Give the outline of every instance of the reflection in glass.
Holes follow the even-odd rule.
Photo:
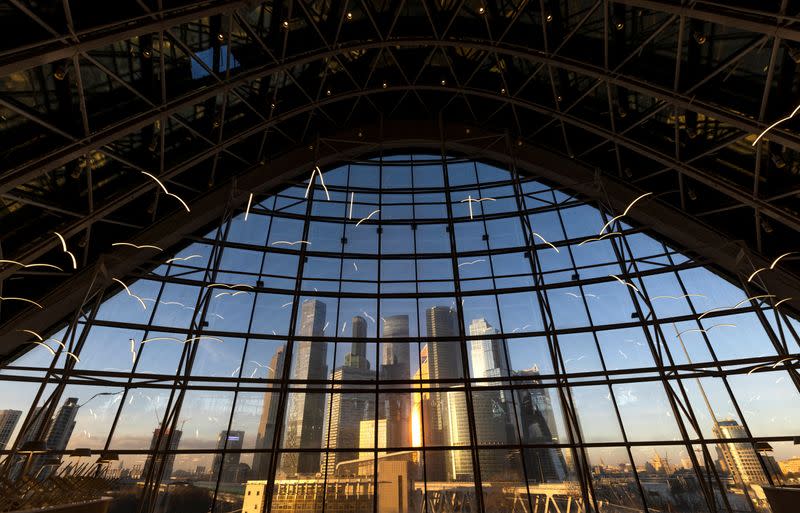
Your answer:
[[[187,240],[145,274],[123,279],[147,308],[123,291],[108,290],[97,308],[89,304],[75,326],[66,326],[0,369],[0,473],[12,482],[43,479],[87,464],[114,478],[112,511],[149,513],[272,512],[422,513],[591,512],[671,511],[675,513],[770,512],[763,487],[800,483],[800,454],[791,441],[800,422],[795,331],[800,324],[767,302],[736,305],[747,293],[631,224],[613,224],[614,237],[589,242],[612,212],[515,171],[455,157],[399,155],[340,165],[325,175],[330,201],[317,181],[305,198],[306,183],[283,186],[254,201],[247,220],[241,208],[229,209],[215,228]]]

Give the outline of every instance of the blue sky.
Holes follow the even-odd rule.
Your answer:
[[[320,253],[303,262],[302,294],[296,299],[291,294],[300,264],[299,245],[274,244],[280,241],[295,242],[303,239],[303,220],[280,216],[305,213],[304,186],[298,185],[259,201],[247,218],[241,213],[230,222],[228,241],[250,246],[224,249],[216,282],[255,285],[258,279],[276,292],[255,294],[246,287],[209,289],[208,330],[287,336],[294,302],[316,297],[327,303],[325,337],[349,337],[351,320],[356,314],[368,319],[368,338],[380,335],[381,316],[410,315],[410,336],[426,335],[425,309],[441,305],[457,308],[466,323],[481,317],[508,336],[509,368],[520,371],[537,365],[543,375],[554,373],[536,293],[502,290],[533,285],[529,261],[520,248],[526,242],[511,184],[482,185],[508,179],[508,172],[482,164],[458,163],[447,170],[451,196],[460,290],[466,294],[461,303],[455,299],[454,262],[440,254],[451,251],[443,191],[392,192],[401,188],[443,187],[442,166],[386,167],[380,174],[374,165],[345,166],[325,173],[325,185],[351,189],[332,192],[328,202],[318,180],[313,192],[312,215],[332,217],[309,222],[307,250]],[[655,366],[646,331],[639,326],[589,333],[590,319],[596,326],[635,322],[630,288],[607,276],[621,273],[611,239],[566,247],[560,241],[597,236],[604,222],[597,209],[532,180],[522,185],[527,209],[559,203],[561,210],[530,214],[531,229],[560,248],[558,252],[541,244],[537,250],[545,284],[559,284],[546,292],[556,329],[578,329],[558,337],[566,373],[601,373],[603,369],[620,370]],[[87,371],[130,371],[137,355],[137,372],[175,376],[184,346],[169,329],[187,329],[203,287],[191,284],[166,284],[163,288],[157,278],[166,274],[200,281],[212,250],[209,244],[196,241],[174,255],[158,255],[157,262],[175,257],[187,259],[155,268],[147,279],[124,279],[133,293],[143,298],[146,308],[123,291],[104,301],[96,320],[141,324],[136,330],[92,325],[76,368]],[[233,419],[231,429],[245,429],[245,448],[253,448],[264,392],[244,391],[234,400],[235,378],[264,378],[267,364],[283,340],[222,334],[199,341],[192,374],[195,385],[207,377],[227,377],[229,391],[189,391],[179,421],[185,429],[180,449],[214,449],[218,433]],[[611,402],[615,397],[629,441],[676,441],[676,446],[658,450],[678,461],[684,448],[662,384],[657,381],[583,386],[577,377],[571,388],[586,442],[622,442],[622,433]],[[646,315],[651,309],[660,320],[665,345],[678,365],[687,361],[675,332],[698,329],[697,321],[669,322],[670,317],[691,314],[690,302],[698,312],[734,305],[746,297],[743,291],[703,267],[677,272],[692,298],[653,297],[684,295],[672,270],[634,281],[652,300],[634,297]],[[754,436],[792,436],[800,422],[800,398],[786,371],[780,366],[767,372],[731,376],[727,381]],[[697,330],[680,335],[693,362],[724,360],[762,356],[778,360],[774,346],[754,313],[735,313],[701,320],[711,347]],[[127,395],[111,448],[145,450],[168,399],[169,390],[142,387]],[[97,397],[81,408],[69,447],[103,448],[122,394]],[[644,234],[625,235],[641,271],[686,262],[686,258]],[[0,408],[29,409],[38,384],[2,380]],[[721,378],[701,379],[717,417],[741,420]],[[682,381],[705,438],[711,436],[712,421],[693,378]],[[98,392],[116,393],[123,388],[69,385],[61,398],[76,396],[83,402]],[[47,368],[52,357],[45,348],[35,347],[14,365]],[[328,343],[329,370],[341,364],[350,342]],[[609,464],[627,458],[621,449],[595,450]],[[315,294],[341,291],[381,297],[335,299]],[[573,285],[573,258],[581,279],[604,278],[602,282],[580,287]],[[789,443],[774,444],[779,459],[799,453]],[[175,466],[190,468],[209,457],[184,457]],[[473,219],[469,218],[469,198],[494,198],[473,204]],[[414,299],[391,297],[396,293],[433,295]],[[375,368],[377,344],[370,344],[368,357]],[[554,390],[550,393],[558,413],[563,409]],[[358,226],[354,223],[379,208],[374,217]],[[767,319],[777,328],[773,313],[765,306]],[[24,375],[22,371],[7,369],[1,375]],[[352,220],[348,192],[354,192]],[[380,186],[386,189],[379,195],[368,191]],[[501,219],[485,220],[485,216],[503,214]],[[343,249],[358,256],[341,258]],[[789,352],[800,351],[793,341]],[[559,434],[566,440],[562,420]]]

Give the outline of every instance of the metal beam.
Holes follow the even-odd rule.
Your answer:
[[[667,2],[655,0],[615,0],[616,3],[623,4],[633,7],[682,16],[687,18],[700,20],[728,27],[794,41],[800,41],[800,29],[796,26],[790,26],[789,22],[798,20],[794,18],[778,14],[761,11],[738,9],[734,7],[727,7],[723,8],[718,4],[710,4],[706,9],[694,2],[692,7],[684,7],[672,2]]]
[[[497,53],[541,63],[607,82],[665,102],[675,108],[694,111],[729,124],[748,133],[760,133],[767,125],[747,118],[736,112],[676,92],[671,89],[657,86],[632,77],[621,76],[608,72],[600,67],[535,50],[510,45],[496,46],[488,41],[470,41],[456,40],[438,41],[427,38],[358,42],[351,45],[328,49],[312,55],[306,55],[274,65],[266,65],[247,73],[243,73],[214,87],[192,92],[177,99],[164,106],[154,108],[53,152],[37,160],[6,172],[0,179],[0,194],[7,192],[41,174],[57,168],[78,157],[101,147],[157,121],[178,113],[187,106],[201,102],[220,93],[266,76],[284,72],[294,67],[306,65],[321,59],[327,59],[342,54],[367,50],[388,48],[394,46],[404,47],[465,48]],[[770,132],[770,140],[800,151],[800,138],[777,127]],[[513,98],[497,96],[499,100],[513,102]],[[443,90],[458,93],[453,88]]]
[[[753,208],[795,230],[800,232],[800,219],[766,201],[755,198],[746,191],[665,154],[655,151],[650,147],[620,133],[616,134],[609,130],[578,117],[556,111],[551,108],[516,98],[509,98],[482,90],[458,89],[455,94],[469,95],[488,100],[511,102],[518,107],[527,109],[556,118],[560,121],[582,129],[632,150],[668,168],[672,168],[705,184],[725,194],[736,201]],[[277,125],[285,119],[290,119],[331,103],[388,91],[403,91],[415,86],[396,86],[392,87],[355,91],[347,94],[329,97],[317,102],[302,106],[266,121],[261,122],[173,168],[161,175],[161,180],[169,180],[243,139]],[[155,183],[146,181],[114,202],[110,202],[79,220],[59,230],[66,238],[72,236],[130,202],[157,187]],[[58,244],[56,239],[44,241],[15,257],[21,261],[33,261]],[[453,87],[432,86],[416,86],[417,90],[453,91]],[[8,275],[9,271],[0,271],[0,280]]]
[[[80,43],[66,45],[68,35],[31,46],[15,49],[0,55],[0,76],[5,76],[59,60],[71,58],[75,55],[98,49],[113,43],[145,34],[159,32],[178,25],[239,8],[247,4],[246,0],[218,0],[202,2],[199,9],[197,3],[190,8],[170,9],[154,11],[150,14],[143,14],[140,20],[125,20],[117,24],[94,28],[90,31],[76,33]],[[150,18],[153,14],[158,15],[158,19]]]
[[[133,242],[153,244],[166,249],[180,244],[184,237],[201,229],[218,219],[229,198],[236,204],[245,204],[251,192],[257,195],[266,193],[307,172],[310,166],[317,164],[324,168],[382,149],[386,150],[414,148],[436,150],[443,143],[437,126],[410,122],[390,122],[383,125],[362,128],[363,138],[348,130],[330,137],[337,139],[337,148],[329,144],[321,145],[316,159],[303,145],[267,164],[256,167],[237,177],[235,190],[230,180],[191,203],[193,215],[180,211],[155,224],[139,235]],[[446,150],[474,158],[510,165],[512,158],[520,169],[594,199],[605,202],[607,193],[615,209],[623,210],[629,201],[641,192],[614,178],[596,175],[594,170],[574,160],[541,148],[527,145],[516,147],[512,157],[498,133],[458,124],[444,126]],[[730,274],[750,273],[742,256],[743,248],[684,213],[654,199],[643,203],[628,214],[637,223],[679,247],[696,253]],[[43,330],[53,327],[64,319],[80,305],[87,285],[93,275],[94,267],[89,267],[76,274],[40,301],[45,309],[24,311],[0,327],[0,354],[8,355],[26,340],[15,328],[33,326]],[[126,276],[147,261],[148,256],[127,248],[120,248],[103,255],[97,265],[104,266],[108,277]],[[790,302],[794,309],[800,308],[800,278],[781,269],[776,269],[771,273],[761,275],[772,294],[799,298]],[[757,255],[750,255],[753,265],[768,266],[768,260]]]

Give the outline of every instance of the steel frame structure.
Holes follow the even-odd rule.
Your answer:
[[[201,286],[198,291],[190,325],[182,328],[157,327],[155,322],[156,308],[152,308],[145,325],[115,320],[99,320],[97,315],[102,304],[118,291],[102,275],[120,270],[111,266],[100,266],[96,268],[88,291],[82,293],[82,303],[76,308],[62,338],[68,348],[80,356],[93,327],[137,328],[144,331],[143,338],[151,332],[171,332],[189,338],[201,335],[240,336],[250,340],[267,339],[285,341],[286,362],[292,362],[293,343],[300,335],[294,332],[298,324],[299,306],[301,299],[309,296],[337,298],[359,297],[376,298],[376,317],[381,316],[381,299],[388,297],[422,299],[429,297],[452,296],[457,303],[474,296],[492,292],[498,312],[501,307],[496,292],[511,293],[525,290],[535,294],[544,324],[542,330],[514,333],[500,323],[501,334],[480,336],[480,338],[504,340],[505,358],[510,361],[507,342],[535,335],[546,340],[553,366],[553,373],[544,373],[536,380],[528,376],[503,376],[499,378],[470,379],[466,378],[406,380],[348,380],[346,390],[342,390],[342,384],[331,379],[293,379],[289,363],[283,367],[281,376],[272,380],[245,378],[241,369],[236,377],[201,377],[193,375],[192,370],[200,345],[197,341],[183,345],[179,363],[180,372],[176,375],[139,373],[136,368],[141,357],[137,357],[130,372],[117,372],[89,369],[76,369],[74,360],[53,358],[47,367],[19,367],[11,363],[0,376],[0,387],[13,382],[31,382],[40,384],[33,403],[43,406],[40,414],[53,416],[67,386],[79,384],[121,389],[122,397],[105,440],[105,446],[98,453],[113,451],[123,454],[142,454],[137,450],[120,450],[113,445],[114,435],[129,394],[140,388],[161,389],[168,391],[169,399],[159,423],[174,431],[185,416],[181,415],[182,402],[188,392],[204,390],[233,393],[234,405],[239,395],[251,392],[277,392],[280,401],[277,412],[278,432],[274,434],[272,446],[267,449],[232,449],[231,453],[263,453],[272,455],[269,480],[274,485],[279,454],[310,452],[353,452],[352,448],[324,446],[320,448],[283,447],[280,430],[285,416],[286,401],[292,392],[313,393],[375,393],[376,400],[384,392],[417,394],[424,392],[463,390],[467,405],[471,443],[467,449],[471,452],[476,491],[475,495],[476,507],[483,511],[480,473],[481,463],[471,397],[475,391],[512,390],[539,388],[555,390],[565,410],[566,433],[558,433],[569,437],[569,441],[561,440],[556,444],[525,443],[520,436],[519,443],[492,445],[492,450],[516,451],[521,455],[525,450],[558,448],[572,453],[575,470],[581,489],[583,503],[600,511],[598,502],[604,495],[595,488],[599,485],[590,468],[598,463],[584,451],[602,448],[623,448],[631,461],[635,461],[632,450],[638,447],[685,445],[703,493],[708,511],[732,511],[725,492],[718,498],[716,490],[724,490],[726,486],[712,462],[711,448],[719,444],[731,443],[731,439],[704,436],[702,427],[685,387],[685,383],[702,378],[717,378],[722,382],[747,433],[747,437],[733,441],[755,447],[759,443],[790,442],[794,437],[786,435],[755,436],[750,430],[738,398],[728,382],[730,377],[753,373],[786,372],[795,389],[800,390],[800,353],[791,350],[800,343],[800,339],[783,311],[769,307],[768,302],[751,299],[749,307],[733,310],[720,310],[711,314],[709,318],[735,313],[755,316],[774,347],[776,356],[744,358],[721,358],[716,355],[713,344],[707,332],[702,332],[701,341],[707,346],[712,357],[711,361],[679,363],[671,348],[663,329],[665,323],[688,321],[700,328],[704,327],[698,307],[690,297],[685,298],[689,308],[688,314],[660,320],[652,310],[646,315],[642,307],[650,304],[652,293],[641,278],[648,276],[668,273],[675,276],[683,294],[689,294],[689,290],[678,272],[703,266],[703,261],[677,263],[673,258],[675,253],[662,244],[663,255],[669,261],[657,268],[644,270],[638,267],[650,259],[635,256],[629,238],[639,233],[639,229],[623,229],[623,235],[611,239],[615,262],[624,278],[634,281],[640,288],[639,295],[623,285],[635,309],[636,321],[594,324],[584,288],[600,282],[609,282],[608,278],[580,277],[580,273],[588,268],[576,262],[572,249],[577,240],[568,238],[556,244],[569,254],[569,272],[574,275],[572,280],[552,282],[544,281],[548,273],[541,265],[542,252],[553,251],[547,246],[532,239],[533,228],[529,223],[529,214],[540,212],[553,212],[557,214],[562,233],[569,233],[561,211],[584,201],[568,201],[531,209],[526,205],[523,184],[530,180],[517,169],[520,153],[509,138],[482,137],[478,134],[477,139],[481,145],[499,144],[510,156],[507,167],[510,179],[500,184],[512,187],[517,209],[511,212],[485,216],[481,213],[478,222],[484,224],[484,232],[490,233],[486,222],[495,219],[519,219],[523,226],[524,246],[498,251],[490,248],[462,253],[456,251],[455,224],[469,218],[454,215],[452,194],[475,188],[476,185],[450,186],[444,172],[445,182],[440,191],[445,195],[444,203],[447,207],[446,226],[450,235],[449,254],[418,253],[415,245],[410,255],[427,258],[444,257],[451,262],[453,274],[453,289],[450,293],[436,292],[427,293],[420,290],[417,276],[416,292],[400,293],[349,293],[342,290],[340,274],[338,291],[312,292],[304,282],[304,267],[307,257],[327,255],[338,257],[343,263],[347,258],[380,259],[390,257],[379,250],[375,255],[345,251],[344,247],[337,253],[310,251],[304,244],[297,250],[269,249],[270,253],[297,254],[298,265],[292,290],[257,285],[252,291],[260,293],[281,292],[290,294],[293,299],[286,335],[266,335],[251,332],[256,306],[254,300],[246,332],[236,333],[206,329],[211,299],[210,288],[201,293],[203,287],[220,279],[222,257],[226,249],[250,248],[262,250],[262,269],[267,252],[258,246],[228,241],[232,219],[243,214],[242,189],[231,191],[221,208],[210,215],[217,228],[212,230],[213,238],[199,238],[212,248],[206,264],[195,269],[203,274],[200,280],[173,276],[171,272],[163,275],[148,272],[136,271],[123,275],[127,278],[155,280],[160,284],[154,305],[160,302],[166,286],[170,284],[191,283]],[[626,423],[619,409],[619,399],[615,398],[615,385],[646,382],[661,383],[667,394],[672,415],[676,420],[680,418],[681,441],[655,439],[631,440],[626,433]],[[490,274],[493,284],[490,289],[462,290],[460,285],[464,279],[460,277],[459,258],[523,251],[530,266],[529,276],[534,278],[534,285],[520,288],[497,286],[497,272],[490,266]],[[607,387],[616,420],[621,431],[622,440],[609,442],[593,442],[582,439],[584,430],[579,420],[581,414],[572,396],[575,389],[590,386]],[[656,368],[643,367],[615,370],[609,368],[597,333],[628,327],[641,327]],[[591,334],[599,356],[601,367],[596,371],[574,372],[569,370],[559,338],[577,331]],[[588,317],[588,325],[575,328],[559,328],[550,305],[553,291],[567,286],[581,291],[583,305]],[[393,337],[391,342],[417,343],[419,348],[425,342],[448,342],[460,345],[462,376],[469,376],[468,343],[476,337],[466,334],[465,313],[459,313],[460,335],[453,337],[439,337],[411,336],[407,339]],[[287,214],[276,208],[268,209],[256,208],[250,211],[255,215],[268,215],[274,218],[303,219],[303,239],[308,238],[311,221],[329,221],[333,218],[312,214],[314,202],[324,202],[321,187],[315,187],[310,199],[306,201],[303,214]],[[161,457],[159,466],[150,466],[151,475],[142,476],[145,482],[138,508],[141,512],[153,510],[159,493],[159,475],[163,470],[166,458]],[[440,164],[446,171],[453,163],[450,154],[452,145],[447,144],[446,134],[442,130],[439,142]],[[424,447],[399,447],[394,449],[417,451],[426,454],[443,451],[466,450],[463,446],[439,446],[428,448]],[[206,454],[220,452],[212,449],[167,449],[157,451],[163,455]],[[641,495],[641,509],[649,512],[648,500],[634,466],[631,479]],[[607,196],[592,203],[602,214],[604,222],[610,220],[605,204],[612,201]],[[25,419],[25,426],[34,425],[37,414],[31,406]],[[336,349],[354,339],[338,335],[334,337]],[[10,449],[2,450],[0,454],[12,456],[19,448],[19,438]],[[780,361],[791,358],[779,372],[771,365],[777,357]],[[328,337],[302,336],[312,342],[327,343]],[[699,444],[705,465],[702,468],[693,448]],[[377,156],[394,151],[379,142]],[[234,410],[232,406],[226,424],[228,431],[233,427]],[[771,483],[773,476],[764,459],[759,460]],[[364,341],[371,345],[378,345],[383,339],[379,336]],[[529,482],[523,460],[520,479]],[[416,325],[422,327],[419,307],[416,307]],[[746,291],[751,286],[741,277],[740,286]],[[317,147],[322,148],[335,141],[318,141]],[[374,458],[380,450],[377,442],[371,450]],[[219,492],[219,478],[213,493],[216,501]],[[319,162],[326,160],[319,152],[313,156]],[[384,167],[373,161],[372,165],[381,173]],[[6,470],[14,460],[9,456],[5,462]],[[392,138],[393,143],[405,148],[402,141]],[[342,186],[330,186],[334,192],[341,192]],[[243,366],[247,351],[245,345],[241,357]],[[606,194],[604,183],[600,183],[601,196]],[[395,192],[391,189],[378,188],[383,193]],[[380,270],[375,278],[379,284],[382,280]],[[378,474],[376,470],[373,474],[377,490]],[[265,276],[260,270],[256,278],[263,280]],[[775,323],[768,321],[767,315],[775,317]],[[167,264],[171,267],[185,267],[179,264]],[[377,509],[377,494],[372,497]],[[349,181],[343,190],[347,191],[351,185]],[[281,190],[279,184],[270,191]],[[61,347],[56,354],[63,356]],[[59,451],[66,456],[70,451]],[[491,150],[481,153],[492,155]],[[538,500],[529,496],[528,501]],[[40,426],[41,433],[47,427]],[[154,446],[161,447],[160,440]],[[337,318],[336,331],[340,322]],[[344,141],[351,144],[355,141]]]
[[[462,123],[508,137],[527,148],[546,148],[643,190],[674,191],[658,200],[706,223],[730,240],[742,241],[748,254],[771,257],[794,249],[789,242],[800,226],[796,197],[800,184],[781,170],[794,169],[800,139],[789,123],[775,128],[751,151],[745,142],[790,110],[785,83],[791,80],[793,43],[799,41],[796,19],[785,0],[774,13],[757,4],[724,9],[708,1],[682,7],[666,1],[516,2],[511,4],[459,2],[443,5],[397,1],[384,8],[365,2],[353,5],[336,2],[327,9],[302,1],[259,3],[221,0],[181,4],[171,8],[139,2],[139,16],[101,22],[75,20],[66,1],[62,12],[38,12],[15,0],[9,10],[49,34],[37,42],[0,50],[0,77],[51,75],[62,65],[74,91],[79,124],[69,130],[69,107],[39,113],[13,90],[0,91],[0,109],[40,139],[53,141],[48,149],[30,158],[10,160],[0,174],[0,192],[7,203],[6,226],[42,215],[46,231],[57,231],[82,247],[81,266],[91,266],[109,247],[109,226],[128,227],[132,236],[172,209],[159,200],[159,186],[151,181],[131,180],[132,172],[149,170],[193,199],[230,186],[231,180],[271,166],[292,149],[362,131],[378,117],[387,125],[397,119],[430,119],[432,114],[451,124]],[[85,69],[95,70],[148,106],[103,127],[94,126],[93,109],[104,103],[103,93],[90,92]],[[24,262],[59,261],[57,238],[8,238],[2,247],[4,257]],[[187,79],[177,76],[164,50],[169,43],[208,74],[207,82],[175,95],[170,88]],[[644,52],[657,57],[674,53],[672,88],[630,67]],[[117,44],[130,46],[143,73],[151,69],[154,79],[148,88],[130,72],[112,69],[120,57],[107,49]],[[731,99],[709,94],[718,86],[733,82],[747,90],[761,91],[751,113]],[[204,146],[176,162],[170,156],[175,142],[165,129],[172,124],[186,131]],[[55,177],[71,184],[70,173],[77,175],[83,198],[74,202],[47,182]],[[25,288],[42,297],[64,283],[67,275],[29,281]],[[215,128],[209,133],[198,119],[186,118],[188,108],[211,110]],[[184,28],[210,41],[213,61],[203,62],[197,42],[186,37]],[[265,58],[236,71],[227,61],[254,51]],[[741,72],[750,60],[764,63],[765,81]],[[0,269],[6,290],[15,291],[14,266]],[[154,163],[140,158],[152,133],[156,150]],[[6,322],[19,311],[3,304]],[[104,167],[93,169],[92,156],[104,157]],[[719,57],[704,52],[712,45],[719,45]],[[52,97],[58,88],[47,84],[43,93]],[[730,260],[715,262],[732,272]],[[98,184],[111,185],[111,198]],[[246,125],[235,124],[244,116],[252,120]]]

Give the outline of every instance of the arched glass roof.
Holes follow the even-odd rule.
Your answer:
[[[145,246],[149,263],[127,276],[97,277],[109,286],[57,333],[38,333],[36,326],[20,326],[30,337],[31,349],[0,370],[0,469],[14,487],[32,475],[49,482],[100,455],[96,473],[112,478],[112,511],[208,512],[259,511],[443,512],[443,504],[460,504],[461,511],[531,511],[544,504],[581,511],[770,511],[762,488],[795,481],[800,452],[793,443],[800,420],[798,321],[783,312],[781,296],[749,294],[699,261],[635,226],[627,217],[612,218],[591,201],[517,171],[462,158],[414,153],[378,157],[320,170],[239,206],[230,206],[213,229],[190,236],[176,254]],[[29,452],[37,440],[48,454]]]

